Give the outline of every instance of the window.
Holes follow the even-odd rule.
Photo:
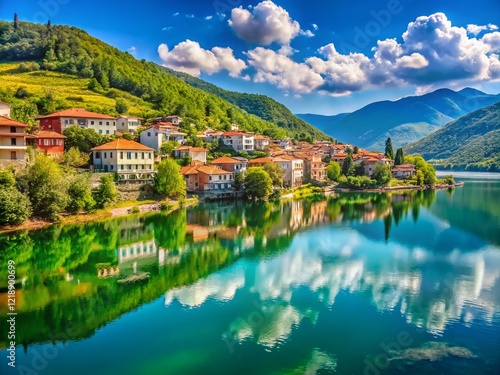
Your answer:
[[[212,176],[209,176],[209,181],[212,181]]]
[[[16,133],[16,127],[15,126],[11,126],[10,128],[10,132],[12,133]]]
[[[106,130],[106,134],[109,134],[110,133],[109,130]]]
[[[48,139],[44,139],[43,142],[43,143],[45,146],[49,146],[50,144]]]
[[[128,165],[128,169],[131,170],[132,169],[132,165]]]
[[[74,124],[74,120],[72,119],[70,119],[69,122],[70,124]]]
[[[102,134],[102,130],[100,128],[99,130],[99,134]]]
[[[102,121],[99,121],[99,125],[102,125]]]
[[[120,165],[120,169],[123,170],[124,169],[124,165]]]
[[[11,138],[11,144],[12,146],[16,146],[17,141],[16,138]]]
[[[11,151],[11,160],[16,160],[17,158],[16,151]]]
[[[135,159],[138,159],[138,152],[135,152]]]
[[[100,157],[100,152],[96,152],[95,155],[96,158],[100,158],[101,156]]]
[[[105,125],[109,126],[110,125],[109,121],[105,123],[107,124]]]
[[[148,156],[150,159],[152,154],[150,152],[149,154],[148,152]]]
[[[107,158],[107,152],[104,152],[104,158]]]
[[[123,152],[120,152],[120,159],[123,159]]]
[[[127,159],[131,159],[132,157],[132,153],[130,152],[125,153],[127,154]]]
[[[151,132],[147,132],[147,136],[150,137],[151,136]]]
[[[110,158],[113,158],[113,154],[114,153],[110,152]]]
[[[145,153],[143,151],[142,153],[142,159],[146,158],[145,157]]]
[[[94,125],[94,121],[89,122],[92,124],[90,125]]]
[[[66,126],[68,124],[68,120],[66,118],[65,122]]]
[[[114,166],[112,165],[110,165],[110,170],[114,170]]]

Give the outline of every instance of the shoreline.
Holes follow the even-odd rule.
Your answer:
[[[370,189],[359,189],[343,188],[333,187],[326,192],[336,192],[340,193],[355,192],[381,193],[405,190],[413,190],[417,191],[422,190],[441,190],[451,188],[460,187],[464,185],[464,182],[457,182],[451,185],[445,184],[428,185],[422,186],[405,185],[390,187],[386,187]]]

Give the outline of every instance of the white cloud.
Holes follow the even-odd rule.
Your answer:
[[[130,54],[135,56],[137,52],[137,48],[135,46],[132,46],[126,50],[130,53]]]
[[[301,29],[300,34],[301,35],[303,35],[309,37],[314,37],[315,35],[312,31],[308,30],[302,31]]]
[[[205,20],[210,20],[214,17],[211,15],[207,16],[206,15]]]
[[[489,47],[491,52],[496,52],[500,51],[500,32],[494,31],[496,32],[488,33],[490,34],[485,34],[481,40]]]
[[[159,57],[162,61],[163,65],[173,69],[185,72],[198,77],[203,72],[209,74],[216,73],[225,70],[229,72],[230,76],[234,77],[238,77],[242,71],[246,68],[245,62],[240,59],[236,59],[231,48],[214,47],[210,50],[205,50],[196,42],[189,40],[180,43],[170,50],[166,44],[161,44],[158,48]]]
[[[318,30],[318,25],[316,24],[312,24],[312,26],[314,30]]]
[[[218,12],[215,14],[220,18],[218,19],[222,20],[226,18],[226,14]]]
[[[232,9],[231,18],[228,23],[235,31],[238,36],[248,42],[264,45],[268,45],[274,42],[282,44],[289,44],[291,40],[299,34],[300,30],[300,24],[296,21],[292,20],[288,12],[283,8],[275,4],[271,1],[266,0],[260,3],[250,11],[241,7]]]
[[[471,24],[467,25],[467,33],[471,34],[475,36],[479,34],[484,31],[489,30],[494,31],[499,29],[500,28],[496,25],[489,23],[491,24],[485,25],[481,25],[481,26],[473,24]]]
[[[177,12],[172,14],[174,15],[172,16],[177,16],[181,13]]]
[[[188,18],[194,18],[194,14],[186,14],[185,17]]]
[[[163,26],[162,31],[167,31],[173,28],[174,27],[168,26],[170,27],[164,27]]]

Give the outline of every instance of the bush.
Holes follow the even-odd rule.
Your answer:
[[[17,225],[22,223],[30,217],[32,211],[31,208],[31,204],[28,198],[13,187],[11,187],[4,189],[0,189],[0,224],[5,225]]]
[[[27,98],[29,94],[26,88],[24,87],[19,87],[14,95],[16,98],[21,99]]]
[[[136,214],[136,213],[140,213],[141,212],[139,207],[138,206],[134,206],[131,210],[131,213]]]
[[[452,175],[448,175],[443,178],[443,182],[448,185],[455,185],[455,181]]]
[[[341,185],[351,188],[358,189],[365,189],[374,188],[378,186],[378,182],[366,176],[350,176],[346,178],[346,182]]]
[[[163,211],[168,211],[172,209],[173,207],[173,205],[167,202],[162,202],[160,205],[160,209]]]

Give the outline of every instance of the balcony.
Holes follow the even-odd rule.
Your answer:
[[[20,150],[26,150],[27,148],[27,146],[25,145],[5,145],[0,145],[0,150],[9,150],[13,151]]]

